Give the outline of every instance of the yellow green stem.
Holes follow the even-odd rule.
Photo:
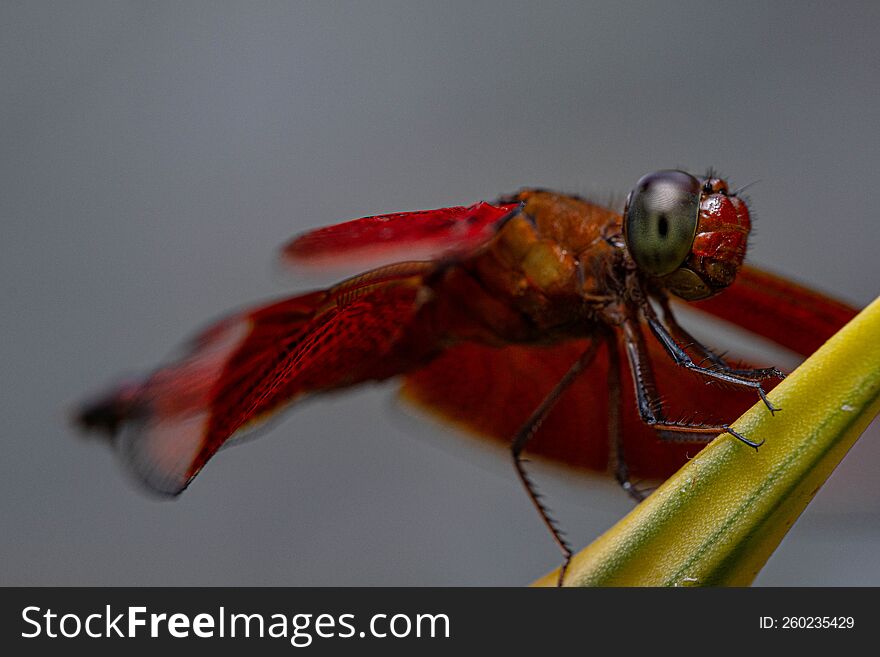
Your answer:
[[[579,586],[738,586],[750,584],[799,515],[880,409],[880,298],[864,310],[768,395],[781,411],[772,416],[761,402],[745,413],[732,427],[750,439],[765,442],[756,452],[729,435],[719,436],[647,499],[572,560],[563,584]],[[557,570],[536,581],[535,585],[556,586]]]

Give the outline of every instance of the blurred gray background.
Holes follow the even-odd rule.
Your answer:
[[[533,184],[593,195],[624,194],[640,175],[660,167],[717,168],[735,185],[761,180],[750,192],[758,226],[749,259],[864,306],[878,293],[880,230],[876,205],[880,111],[880,10],[877,3],[501,3],[202,3],[198,2],[3,2],[0,6],[0,256],[3,456],[0,460],[0,584],[316,584],[523,584],[556,566],[560,558],[502,453],[479,448],[445,428],[405,416],[391,401],[394,385],[373,387],[304,405],[260,439],[218,455],[183,496],[161,503],[135,489],[109,450],[78,437],[66,423],[74,402],[122,374],[153,366],[194,330],[229,308],[316,285],[315,279],[283,277],[274,265],[278,245],[304,229],[368,214],[472,202]],[[756,581],[764,585],[880,585],[880,431],[875,423],[805,513]],[[585,545],[632,506],[613,483],[541,475],[544,491],[576,545]]]

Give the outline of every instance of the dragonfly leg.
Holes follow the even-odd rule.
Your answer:
[[[615,474],[617,481],[627,494],[637,502],[643,501],[647,496],[649,492],[639,488],[631,479],[629,468],[626,461],[622,438],[621,424],[622,408],[620,362],[617,341],[610,333],[606,339],[609,352],[608,387],[608,429],[610,464]]]
[[[564,560],[559,572],[558,585],[561,586],[568,566],[573,554],[571,547],[565,539],[564,535],[551,515],[548,508],[544,503],[534,484],[526,471],[522,455],[523,450],[566,389],[592,361],[601,345],[601,341],[595,339],[587,349],[570,368],[563,377],[547,395],[516,434],[511,445],[511,453],[517,474],[529,497],[562,553]]]
[[[668,420],[658,393],[652,369],[639,323],[636,319],[630,318],[623,323],[627,354],[634,382],[638,411],[643,422],[661,432],[685,436],[691,436],[699,440],[700,435],[709,438],[720,433],[728,433],[747,445],[757,450],[763,442],[752,441],[733,429],[727,424],[711,424]]]
[[[661,297],[660,302],[663,313],[663,320],[669,330],[678,342],[685,344],[686,348],[691,347],[703,359],[710,362],[718,370],[747,379],[762,380],[771,378],[784,379],[786,374],[774,367],[766,368],[742,369],[732,368],[723,357],[701,343],[679,324],[666,297]]]
[[[651,331],[677,365],[706,377],[722,381],[734,385],[754,389],[771,413],[775,413],[779,409],[772,405],[767,397],[760,379],[746,377],[720,369],[707,368],[695,363],[685,349],[681,347],[664,325],[659,321],[650,305],[646,302],[642,309]],[[702,349],[708,350],[700,345]]]

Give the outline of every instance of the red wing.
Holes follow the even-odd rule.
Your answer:
[[[426,367],[407,376],[402,392],[404,398],[478,435],[496,440],[508,447],[514,435],[586,347],[588,341],[580,340],[552,346],[513,346],[495,348],[469,343],[453,347]],[[607,429],[608,406],[607,397],[608,356],[603,348],[589,369],[579,377],[563,395],[529,443],[526,451],[572,467],[607,472],[609,460]],[[696,415],[698,420],[732,421],[757,401],[753,394],[712,385],[674,365],[656,341],[648,339],[647,343],[659,390],[667,404],[667,414],[674,419]],[[693,443],[661,442],[655,430],[646,426],[638,416],[630,377],[625,370],[622,374],[622,431],[627,462],[635,478],[667,478],[702,447]],[[626,355],[621,347],[621,362],[626,364]]]
[[[172,496],[182,491],[217,450],[231,437],[257,424],[292,401],[307,393],[343,387],[391,373],[383,359],[418,308],[419,272],[398,267],[369,273],[328,290],[310,293],[233,315],[214,324],[191,341],[180,358],[162,367],[141,382],[123,385],[82,411],[78,420],[86,429],[102,429],[118,436],[115,440],[137,475],[154,491]]]
[[[282,251],[282,259],[290,264],[331,266],[337,264],[387,263],[396,260],[430,260],[471,251],[492,237],[505,219],[515,213],[521,204],[504,204],[497,206],[482,202],[468,207],[452,207],[426,211],[406,212],[366,217],[310,231],[289,242]]]
[[[689,307],[714,315],[764,337],[805,356],[810,355],[858,313],[856,309],[778,276],[750,267],[744,267],[738,272],[735,282],[719,295],[706,300],[692,303]]]

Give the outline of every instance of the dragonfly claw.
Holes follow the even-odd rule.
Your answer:
[[[728,433],[738,439],[738,440],[751,447],[757,451],[759,447],[763,445],[765,441],[763,439],[759,442],[752,441],[733,429],[728,425],[722,425],[722,427],[726,433]]]

